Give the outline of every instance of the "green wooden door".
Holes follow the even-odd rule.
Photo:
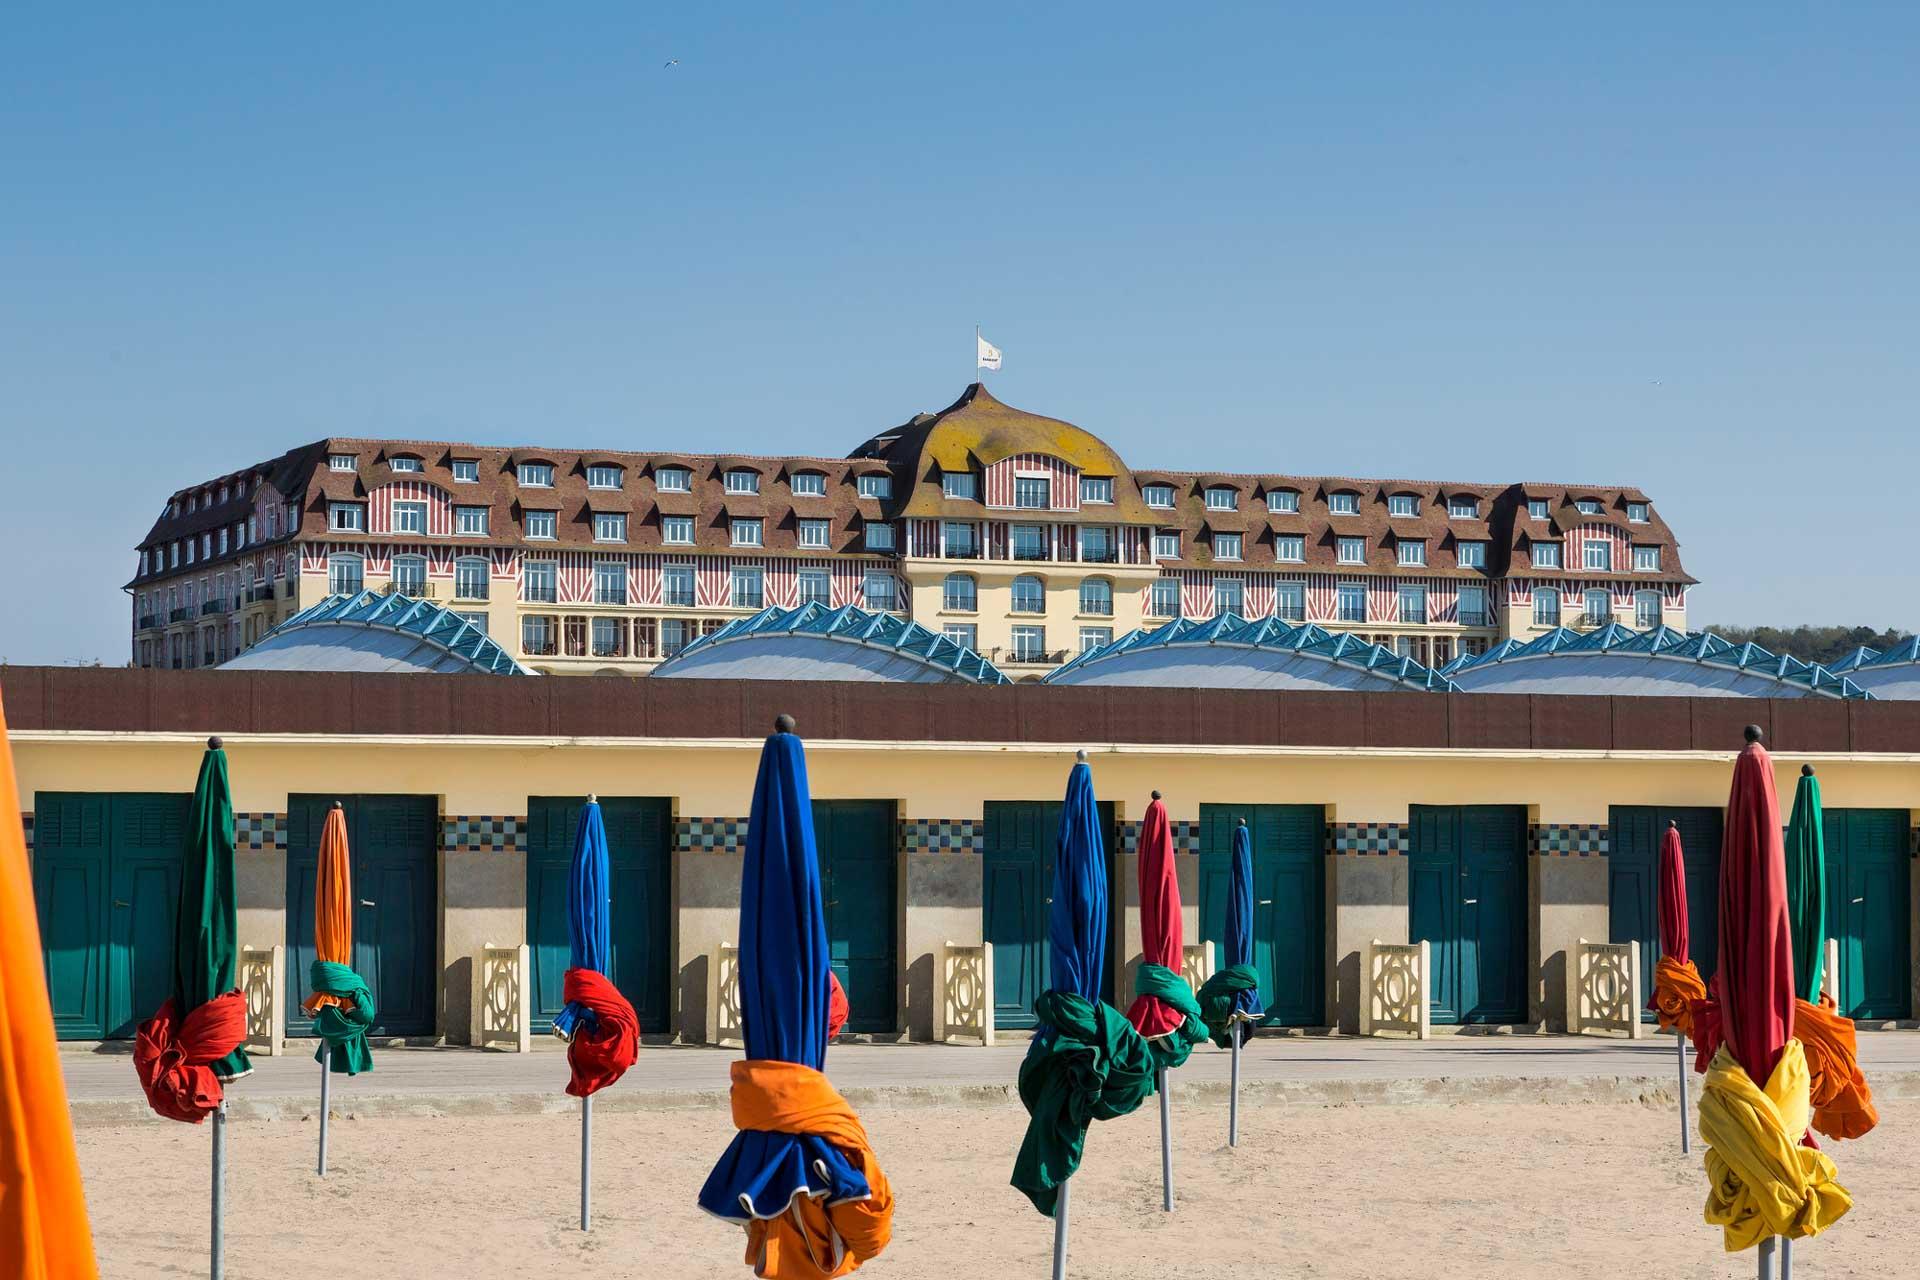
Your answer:
[[[1051,982],[1047,921],[1062,803],[1057,801],[987,801],[984,806],[982,875],[983,937],[993,946],[995,1026],[1008,1029],[1029,1029],[1034,1026],[1033,1001]],[[1102,856],[1111,878],[1115,808],[1110,802],[1098,802],[1104,847]],[[1110,955],[1103,958],[1102,992],[1109,1004],[1114,1000],[1114,974]],[[1110,903],[1118,901],[1110,883]]]
[[[601,797],[600,802],[608,839],[612,953],[610,978],[635,1009],[643,1033],[664,1033],[669,1025],[670,955],[669,913],[671,802],[661,797]],[[530,797],[527,858],[527,930],[530,946],[532,1023],[535,1034],[548,1032],[563,1003],[563,978],[570,959],[570,885],[572,846],[585,797]]]
[[[1232,832],[1239,819],[1246,818],[1251,843],[1254,905],[1254,964],[1260,978],[1267,1024],[1290,1026],[1325,1026],[1325,820],[1323,807],[1307,805],[1232,805],[1203,803],[1200,810],[1201,848],[1200,918],[1202,938],[1214,943],[1214,964],[1220,965],[1231,872]]]
[[[896,1031],[897,865],[895,808],[892,801],[818,800],[812,805],[832,968],[847,993],[849,1004],[847,1031],[884,1034]]]
[[[1911,982],[1909,965],[1910,875],[1908,811],[1894,809],[1826,809],[1823,829],[1828,872],[1827,931],[1839,944],[1839,970],[1835,984],[1839,1009],[1844,1016],[1859,1020],[1903,1019],[1911,1016]]]
[[[1608,860],[1610,941],[1639,943],[1643,960],[1640,992],[1644,1021],[1654,1021],[1655,1014],[1643,1007],[1651,995],[1653,962],[1660,957],[1657,906],[1659,848],[1670,823],[1680,831],[1687,882],[1690,957],[1704,978],[1711,975],[1717,964],[1719,865],[1723,818],[1722,810],[1712,807],[1612,806],[1609,812],[1609,856]]]
[[[41,793],[35,795],[36,844],[32,875],[45,969],[58,1037],[62,1039],[125,1039],[172,994],[174,939],[187,795],[172,793]]]
[[[353,967],[372,989],[378,1011],[374,1034],[397,1037],[432,1035],[436,1029],[438,816],[436,797],[413,795],[290,795],[288,830],[287,919],[290,1000],[287,1013],[288,1035],[311,1035],[311,1021],[299,1007],[310,993],[308,978],[313,957],[313,914],[318,845],[328,806],[337,798],[345,808],[355,901]]]
[[[1526,817],[1524,808],[1513,806],[1414,806],[1411,814],[1412,848],[1410,859],[1410,937],[1430,942],[1433,968],[1432,1021],[1442,1024],[1504,1024],[1524,1021],[1527,1012]]]

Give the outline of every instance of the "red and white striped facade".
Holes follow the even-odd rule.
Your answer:
[[[393,516],[395,502],[422,503],[425,507],[425,529],[409,531],[426,537],[451,537],[454,533],[453,503],[449,492],[435,485],[420,481],[393,481],[370,490],[367,502],[368,533],[377,536],[390,536],[396,533]]]
[[[1061,459],[1044,454],[1026,453],[1011,456],[986,467],[984,478],[984,505],[990,509],[1012,509],[1016,507],[1016,481],[1020,478],[1043,478],[1049,481],[1049,505],[1045,510],[1075,512],[1080,511],[1079,469]]]
[[[1305,606],[1304,621],[1327,626],[1342,622],[1338,615],[1339,587],[1343,584],[1362,586],[1366,594],[1366,624],[1460,624],[1460,581],[1445,578],[1379,577],[1347,577],[1329,574],[1278,573],[1258,570],[1175,570],[1162,575],[1180,582],[1181,615],[1201,621],[1216,616],[1217,584],[1223,580],[1241,584],[1243,603],[1241,616],[1254,621],[1277,616],[1280,583],[1299,583]],[[1403,585],[1425,588],[1427,613],[1425,619],[1401,619],[1399,590]],[[1141,590],[1142,611],[1151,615],[1152,584]],[[1491,625],[1472,621],[1465,625]]]

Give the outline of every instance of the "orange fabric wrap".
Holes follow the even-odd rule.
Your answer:
[[[1835,1139],[1856,1139],[1874,1128],[1878,1118],[1869,1086],[1857,1062],[1856,1034],[1853,1021],[1840,1016],[1824,995],[1819,1005],[1797,1000],[1795,1011],[1795,1037],[1801,1041],[1809,1071],[1813,1129]]]
[[[23,1280],[95,1280],[98,1274],[72,1134],[63,1076],[59,1062],[33,891],[3,713],[0,708],[0,1259],[8,1277]]]
[[[315,884],[315,959],[351,967],[353,902],[347,832],[343,810],[334,807],[327,814],[319,843]],[[331,994],[313,993],[302,1004],[309,1014],[327,1006],[347,1007],[351,1001]]]
[[[1660,1028],[1664,1030],[1678,1028],[1683,1035],[1693,1036],[1693,1005],[1707,998],[1707,990],[1693,962],[1662,956],[1656,963],[1651,1007],[1656,1013]]]
[[[884,1249],[890,1238],[894,1196],[856,1113],[823,1074],[799,1064],[773,1060],[745,1060],[732,1063],[731,1105],[735,1128],[817,1136],[840,1148],[860,1169],[872,1190],[869,1199],[829,1205],[821,1198],[799,1196],[787,1212],[770,1219],[755,1219],[748,1225],[746,1260],[758,1276],[783,1280],[819,1280],[849,1274]],[[845,1247],[844,1258],[831,1269],[836,1235]]]

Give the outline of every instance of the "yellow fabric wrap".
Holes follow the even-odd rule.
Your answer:
[[[1836,1167],[1824,1153],[1800,1145],[1810,1120],[1810,1077],[1800,1041],[1788,1039],[1765,1090],[1759,1089],[1724,1046],[1717,1051],[1708,1070],[1699,1110],[1701,1136],[1708,1145],[1704,1163],[1710,1184],[1704,1212],[1705,1222],[1723,1226],[1725,1249],[1731,1253],[1753,1247],[1766,1236],[1808,1237],[1817,1235],[1845,1215],[1853,1204],[1850,1194],[1836,1180]]]

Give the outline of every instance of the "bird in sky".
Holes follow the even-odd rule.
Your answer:
[[[675,58],[669,60],[663,64],[663,69],[670,68],[679,65],[679,59]]]

